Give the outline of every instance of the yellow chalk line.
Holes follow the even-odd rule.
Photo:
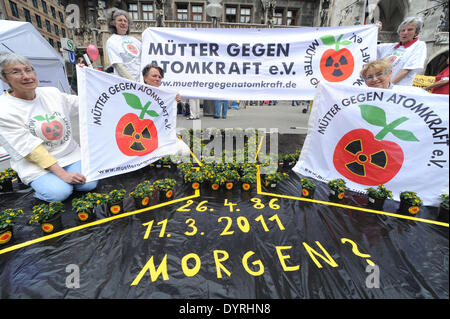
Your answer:
[[[110,221],[149,211],[176,203],[184,201],[190,199],[195,198],[200,196],[200,191],[195,189],[194,195],[162,203],[135,211],[124,213],[118,215],[105,218],[70,228],[35,239],[11,246],[0,250],[0,255],[5,253],[25,247],[33,244],[41,242],[64,235],[70,233],[94,226],[109,222]]]
[[[267,196],[277,197],[295,200],[304,201],[326,205],[330,206],[334,206],[344,208],[366,212],[371,213],[390,216],[405,219],[432,224],[438,225],[440,226],[449,227],[449,223],[439,222],[440,221],[431,220],[409,216],[381,211],[365,208],[353,206],[330,202],[311,199],[307,198],[271,193],[261,192],[261,180],[259,170],[259,164],[257,167],[257,194]]]

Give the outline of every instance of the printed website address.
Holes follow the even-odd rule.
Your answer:
[[[159,159],[159,157],[155,157],[146,160],[142,162],[134,164],[129,164],[116,167],[112,168],[109,168],[97,171],[99,175],[109,174],[112,173],[124,171],[130,171],[135,170],[143,166],[145,166],[152,162],[153,162],[158,159]]]
[[[296,88],[296,83],[291,81],[285,82],[280,80],[271,82],[269,81],[249,82],[245,81],[237,82],[208,81],[196,81],[162,81],[161,85],[167,87],[200,88],[205,88],[210,90],[215,89],[239,88]]]

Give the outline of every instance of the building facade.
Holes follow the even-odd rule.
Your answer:
[[[25,21],[30,22],[55,49],[60,53],[61,43],[61,38],[64,38],[68,36],[68,29],[65,23],[65,8],[60,0],[0,0],[0,18],[6,20]]]
[[[265,28],[338,26],[374,23],[379,20],[383,22],[383,29],[379,35],[379,42],[398,42],[397,28],[404,18],[411,16],[421,16],[426,24],[419,38],[427,43],[428,57],[424,74],[436,75],[442,68],[448,55],[449,36],[448,1],[444,0],[274,0],[129,0],[122,1],[110,0],[0,0],[0,19],[30,21],[57,50],[61,46],[60,38],[67,37],[72,38],[78,49],[78,54],[83,54],[90,43],[99,47],[100,57],[96,64],[107,67],[110,63],[103,49],[110,34],[106,25],[106,17],[113,7],[120,8],[129,12],[133,19],[130,29],[132,35],[140,39],[145,28],[162,26],[166,27],[217,28]]]

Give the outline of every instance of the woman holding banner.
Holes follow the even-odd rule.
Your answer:
[[[400,42],[394,43],[381,44],[377,46],[377,54],[378,58],[383,58],[388,59],[392,65],[392,84],[397,85],[412,86],[416,74],[422,70],[427,56],[427,50],[425,42],[419,40],[418,36],[423,26],[423,20],[418,17],[409,17],[400,24],[397,30]],[[380,32],[382,27],[381,22],[377,22]]]
[[[33,67],[25,57],[12,53],[2,53],[0,57],[0,78],[11,87],[6,93],[0,96],[0,104],[2,108],[0,115],[0,138],[3,142],[3,146],[11,157],[10,162],[11,168],[17,172],[21,180],[35,190],[35,197],[47,202],[62,201],[68,198],[74,190],[79,191],[90,191],[96,188],[97,181],[86,183],[86,178],[81,174],[80,147],[73,138],[70,117],[78,112],[78,96],[65,94],[53,87],[38,87],[38,81]]]
[[[143,68],[142,73],[143,79],[145,84],[156,87],[159,87],[164,76],[164,70],[156,64],[148,64]],[[177,155],[189,156],[190,152],[189,148],[182,140],[178,139],[177,142]],[[177,103],[181,103],[181,97],[178,92],[175,99]],[[174,107],[176,108],[176,104]]]
[[[394,85],[391,80],[393,72],[392,69],[392,64],[386,59],[381,59],[379,60],[370,62],[364,66],[360,73],[365,82],[368,87],[384,89],[392,89],[398,92],[412,93],[414,92],[418,94],[428,94],[428,92],[423,90],[422,88],[410,86]]]
[[[110,30],[113,34],[106,42],[106,49],[110,62],[114,68],[114,74],[115,74],[133,81],[139,81],[140,73],[141,42],[137,39],[129,35],[129,24],[131,20],[129,14],[125,11],[116,8],[110,15],[107,23]]]

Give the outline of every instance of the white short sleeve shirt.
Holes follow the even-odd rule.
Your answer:
[[[412,86],[415,76],[423,69],[427,54],[427,48],[425,42],[418,40],[409,46],[398,46],[398,43],[381,44],[377,46],[377,55],[379,59],[386,58],[391,62],[393,67],[392,72],[392,78],[394,78],[401,69],[408,69],[412,71],[396,84],[399,85]]]

